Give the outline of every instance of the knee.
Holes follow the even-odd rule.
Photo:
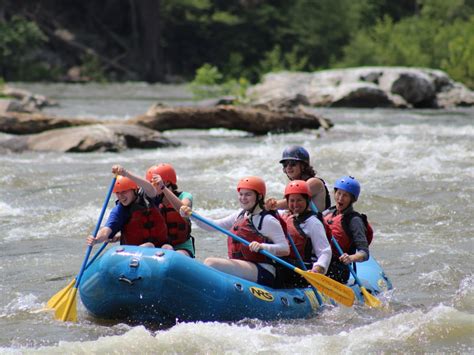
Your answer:
[[[147,242],[140,245],[142,247],[147,247],[154,248],[155,246],[154,244],[150,242]]]

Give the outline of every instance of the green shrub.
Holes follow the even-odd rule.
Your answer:
[[[474,15],[466,19],[466,13],[470,13],[469,7],[463,7],[464,2],[460,0],[449,2],[438,0],[425,0],[421,15],[405,18],[396,23],[389,17],[385,17],[377,22],[373,27],[359,31],[344,49],[344,59],[334,64],[339,67],[364,66],[370,65],[427,67],[445,70],[454,79],[464,83],[471,88],[474,88],[474,39]]]
[[[271,51],[265,53],[264,59],[260,61],[260,75],[262,75],[270,72],[287,71],[299,71],[304,70],[307,65],[308,61],[308,56],[303,56],[299,57],[298,53],[300,52],[297,47],[293,47],[292,51],[288,53],[284,53],[279,45],[275,45]]]
[[[103,68],[99,59],[97,56],[86,54],[81,57],[82,62],[81,69],[81,75],[90,79],[97,82],[106,82],[107,78],[104,72]]]
[[[446,44],[446,49],[445,56],[442,57],[440,61],[440,67],[444,70],[455,80],[465,83],[469,88],[474,89],[474,15],[468,23],[459,21],[443,29],[440,34],[441,39],[439,41]],[[442,39],[445,35],[449,40]]]
[[[27,73],[33,70],[29,66],[34,66],[35,62],[34,56],[34,52],[43,42],[47,40],[45,36],[34,22],[28,21],[23,18],[15,15],[10,21],[0,21],[0,67],[3,68],[3,75],[9,75],[18,79],[18,74]],[[4,78],[8,80],[9,77]]]
[[[249,85],[249,81],[244,78],[234,79],[229,79],[225,80],[223,75],[218,68],[207,63],[196,70],[196,75],[194,79],[190,84],[190,88],[196,99],[202,99],[230,95],[235,97],[238,103],[245,102],[246,100],[245,92]]]

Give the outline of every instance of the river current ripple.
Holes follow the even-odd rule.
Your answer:
[[[149,150],[131,150],[121,153],[59,154],[43,153],[2,154],[0,158],[0,333],[0,353],[187,353],[191,354],[240,353],[304,354],[317,353],[472,353],[474,328],[473,241],[474,109],[439,110],[314,109],[334,121],[335,127],[328,132],[311,130],[298,133],[252,137],[242,132],[217,129],[205,131],[189,130],[165,132],[168,136],[183,143],[180,147]],[[93,229],[111,178],[110,167],[116,162],[140,174],[155,162],[170,162],[176,167],[180,188],[193,193],[197,212],[209,217],[224,216],[238,207],[235,190],[238,178],[247,175],[261,175],[267,182],[269,195],[281,197],[286,181],[278,162],[282,150],[289,144],[301,144],[309,150],[314,166],[332,189],[333,182],[342,175],[350,174],[361,180],[362,190],[357,209],[367,214],[376,229],[371,251],[391,279],[395,289],[381,296],[390,307],[383,311],[360,307],[327,309],[312,319],[274,322],[247,320],[236,323],[179,323],[170,328],[98,321],[89,316],[78,301],[78,324],[56,322],[50,313],[37,312],[51,296],[67,284],[79,270],[86,249],[85,238]],[[68,117],[90,117],[119,120],[143,113],[154,102],[190,105],[191,99],[184,86],[133,84],[97,85],[23,84],[16,85],[58,100],[62,106],[46,111]],[[226,239],[217,233],[207,233],[195,227],[197,259],[225,254]]]

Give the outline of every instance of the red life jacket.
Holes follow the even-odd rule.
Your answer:
[[[254,241],[261,243],[269,243],[268,238],[264,237],[255,227],[250,219],[243,213],[242,213],[233,224],[232,231],[237,235],[250,243]],[[228,257],[231,259],[236,259],[249,261],[257,263],[269,262],[268,258],[262,254],[250,251],[249,247],[229,237],[227,242],[228,246]],[[262,219],[264,218],[265,214],[260,213]]]
[[[305,219],[295,218],[292,214],[286,213],[281,216],[282,220],[286,223],[287,232],[293,240],[294,243],[301,257],[306,261],[310,260],[312,252],[312,246],[311,239],[306,235],[301,227],[301,223],[311,216],[316,215],[313,211],[302,217]],[[293,248],[290,248],[290,255],[286,258],[297,259]]]
[[[156,247],[160,247],[164,244],[168,243],[167,228],[165,221],[158,208],[150,204],[142,194],[139,194],[137,198],[130,206],[130,216],[121,231],[121,244],[130,245],[140,245],[147,242],[153,243]]]
[[[321,223],[323,224],[325,230],[326,236],[330,242],[332,236],[332,232],[331,228],[327,222],[326,222],[324,217],[322,213],[317,211],[316,216]],[[331,241],[330,244],[332,244]]]
[[[373,238],[373,228],[368,222],[366,214],[361,214],[355,211],[345,214],[339,214],[335,215],[336,211],[331,209],[324,217],[324,223],[330,230],[330,234],[327,234],[333,253],[333,257],[339,256],[339,253],[331,241],[331,237],[334,236],[341,248],[346,253],[350,253],[352,245],[352,234],[349,227],[350,220],[355,216],[359,216],[363,221],[366,228],[366,237],[369,246]]]
[[[160,203],[160,210],[165,220],[167,226],[168,232],[168,239],[170,244],[174,246],[186,242],[190,237],[191,229],[191,225],[189,221],[184,219],[180,216],[179,212],[174,209],[171,204]]]

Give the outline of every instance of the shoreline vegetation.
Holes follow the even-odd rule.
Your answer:
[[[177,2],[169,0],[152,1],[54,2],[23,2],[4,0],[0,12],[0,77],[7,81],[90,82],[140,81],[170,83],[195,81],[197,95],[217,94],[199,88],[204,84],[217,85],[218,91],[239,96],[248,86],[258,84],[266,73],[283,71],[304,72],[366,66],[389,66],[438,69],[444,71],[455,81],[474,89],[474,66],[472,60],[474,49],[474,4],[468,0],[410,0],[399,2],[384,0],[325,0],[316,2],[309,0],[281,1],[269,2],[254,0],[217,2],[190,0]]]

